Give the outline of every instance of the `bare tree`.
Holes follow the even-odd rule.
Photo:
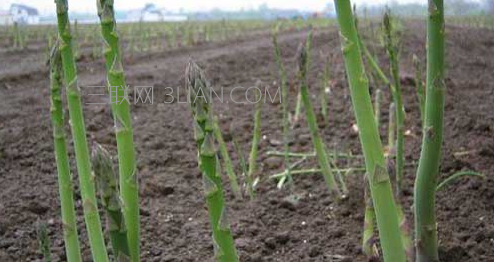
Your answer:
[[[470,14],[479,10],[479,3],[471,0],[446,0],[445,3],[445,8],[446,8],[445,12],[449,15],[461,16]],[[487,1],[494,1],[494,0],[484,0]]]

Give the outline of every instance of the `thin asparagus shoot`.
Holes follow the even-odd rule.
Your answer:
[[[310,30],[307,39],[306,44],[299,49],[298,58],[299,71],[300,89],[299,93],[301,94],[303,103],[305,108],[307,122],[311,135],[313,144],[315,148],[319,164],[320,167],[327,186],[330,192],[341,196],[341,192],[336,183],[324,145],[317,126],[315,114],[312,106],[310,100],[308,88],[307,78],[309,58],[308,58],[312,34]]]
[[[58,183],[61,209],[61,213],[63,228],[65,248],[67,260],[73,262],[81,262],[82,260],[77,229],[72,178],[70,171],[70,166],[67,149],[64,127],[63,107],[61,94],[63,83],[63,72],[62,63],[58,41],[52,49],[50,60],[50,73],[51,95],[51,105],[50,109],[53,134],[54,145],[58,175]]]
[[[374,106],[375,120],[377,128],[379,129],[380,125],[381,110],[381,106],[382,92],[380,88],[378,88],[377,90],[376,88],[374,99]]]
[[[302,96],[299,91],[299,93],[297,93],[295,112],[293,117],[292,124],[292,128],[295,127],[296,123],[298,123],[302,109],[302,104],[303,104],[302,100]]]
[[[361,49],[364,53],[367,60],[371,67],[377,75],[386,86],[390,86],[390,82],[386,75],[385,75],[383,71],[378,64],[376,60],[370,52],[363,41],[359,35],[358,38],[359,45]],[[393,88],[392,85],[391,88]]]
[[[364,253],[367,257],[371,259],[375,259],[379,258],[379,251],[377,247],[377,241],[375,233],[375,212],[373,204],[369,187],[369,183],[368,176],[364,176],[365,183],[364,196],[365,205],[364,222],[364,226],[362,242],[362,249]]]
[[[436,191],[439,191],[444,188],[448,186],[459,178],[466,176],[474,176],[482,178],[486,178],[484,174],[473,171],[461,171],[456,173],[455,173],[445,179],[440,183],[438,185],[436,188]]]
[[[72,38],[70,30],[70,25],[68,17],[68,7],[67,0],[56,0],[58,31],[60,42],[60,51],[62,59],[64,82],[66,88],[66,92],[75,154],[79,179],[79,183],[86,227],[93,260],[96,262],[108,262],[108,256],[102,230],[100,217],[98,211],[95,187],[93,180],[88,146],[86,136],[80,89],[77,82],[77,77],[76,66],[72,49]]]
[[[290,166],[290,162],[288,154],[289,152],[289,123],[288,100],[288,94],[286,70],[281,59],[281,51],[278,44],[277,38],[280,24],[278,24],[275,29],[273,33],[272,40],[275,52],[275,60],[278,68],[278,72],[281,84],[282,108],[283,141],[284,155],[284,165],[285,173],[289,181],[292,182],[289,166]]]
[[[361,155],[356,155],[349,153],[348,154],[335,152],[327,152],[327,153],[329,157],[347,159],[361,159],[364,157]],[[316,152],[304,153],[289,152],[288,155],[290,157],[315,157],[317,156]],[[275,151],[269,151],[265,153],[267,154],[265,155],[272,156],[284,156],[285,152]]]
[[[51,242],[48,235],[46,223],[39,221],[36,224],[36,230],[39,247],[41,252],[43,256],[44,262],[53,262],[52,257],[50,249],[51,249]]]
[[[248,169],[245,156],[244,155],[243,151],[236,138],[232,138],[234,145],[235,150],[237,155],[238,160],[240,163],[240,165],[242,173],[242,178],[243,176],[245,180],[248,172]]]
[[[326,59],[324,67],[322,81],[320,93],[321,115],[322,114],[325,126],[328,122],[328,96],[330,92],[331,88],[330,85],[330,60],[329,55]]]
[[[387,155],[390,156],[394,156],[395,152],[395,137],[396,123],[395,112],[396,112],[394,103],[391,103],[389,107],[388,118],[388,137],[387,135],[388,140],[387,151],[388,149]]]
[[[104,45],[104,55],[108,87],[112,103],[111,104],[113,115],[115,132],[117,143],[119,174],[120,192],[123,203],[124,216],[127,227],[127,238],[128,238],[131,261],[138,262],[140,258],[140,225],[139,210],[138,183],[135,151],[134,147],[132,121],[130,111],[130,106],[128,100],[128,86],[126,86],[117,31],[113,4],[113,0],[97,0],[98,14],[100,19],[101,29]],[[118,101],[119,98],[123,100]]]
[[[386,262],[406,262],[406,257],[400,232],[398,218],[392,190],[382,146],[375,121],[372,104],[368,89],[368,82],[363,68],[363,64],[358,41],[358,37],[351,9],[351,4],[349,0],[335,0],[334,2],[341,34],[342,48],[351,94],[353,106],[359,130],[359,135],[366,162],[367,175],[369,178],[370,189],[373,201],[384,260]]]
[[[221,177],[218,172],[218,163],[217,154],[214,145],[214,136],[213,131],[214,127],[211,108],[210,101],[204,92],[210,88],[204,75],[199,67],[193,61],[189,61],[186,71],[186,85],[188,89],[191,109],[194,120],[195,139],[197,144],[199,168],[201,169],[205,194],[213,235],[213,242],[215,253],[215,261],[224,262],[238,262],[238,258],[230,228],[227,218],[227,212],[224,197]]]
[[[248,172],[246,177],[247,179],[247,185],[250,198],[253,199],[255,195],[253,182],[255,173],[257,168],[257,164],[258,148],[261,137],[261,115],[262,101],[260,92],[256,92],[256,100],[254,118],[254,122],[253,137],[251,145],[251,149],[248,161],[249,163],[248,168]]]
[[[332,171],[336,173],[336,176],[340,185],[342,193],[343,193],[342,197],[346,197],[348,195],[349,191],[346,185],[346,183],[342,174],[342,172],[340,168],[339,169],[334,158],[330,157],[328,157],[327,150],[325,150],[326,154],[326,158],[329,159],[330,163],[332,166]]]
[[[424,125],[425,103],[425,87],[423,83],[422,76],[422,70],[421,66],[420,61],[416,55],[414,54],[412,58],[414,67],[415,69],[415,79],[416,89],[419,104],[420,114],[422,126]]]
[[[107,226],[114,256],[117,262],[125,262],[130,261],[130,253],[128,243],[127,232],[118,190],[118,180],[116,175],[113,170],[112,159],[109,152],[97,143],[93,148],[92,155],[92,160],[96,182],[96,184],[100,194],[101,204],[106,214]]]
[[[399,70],[399,43],[397,43],[397,38],[395,30],[392,26],[392,18],[389,10],[384,14],[383,23],[385,34],[385,44],[390,62],[390,67],[393,83],[392,96],[395,104],[396,130],[396,165],[395,169],[396,173],[397,192],[400,196],[402,189],[403,180],[404,154],[404,127],[405,115],[402,99]]]
[[[218,122],[218,118],[214,115],[214,134],[219,146],[220,151],[229,181],[233,192],[237,198],[242,199],[242,195],[238,181],[237,177],[233,169],[233,165],[225,142]]]
[[[321,169],[319,168],[315,168],[303,169],[295,170],[294,168],[301,164],[301,163],[307,159],[303,158],[292,164],[292,174],[295,175],[305,175],[318,173],[322,173]],[[345,174],[344,176],[346,176],[351,173],[357,171],[365,171],[365,167],[351,167],[347,168],[341,168],[333,169],[333,171],[338,171]],[[284,176],[284,172],[281,172],[276,174],[270,175],[270,178],[280,178]]]
[[[287,178],[286,174],[286,170],[282,172],[274,175],[271,175],[270,178],[274,178],[278,179],[277,188],[280,189],[282,188]],[[307,158],[308,157],[306,157],[299,159],[299,160],[292,163],[289,168],[288,168],[290,172],[295,168],[303,163]]]

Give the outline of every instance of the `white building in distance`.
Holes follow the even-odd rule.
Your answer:
[[[38,10],[35,8],[20,4],[12,4],[9,11],[13,21],[19,24],[39,24],[40,19]]]

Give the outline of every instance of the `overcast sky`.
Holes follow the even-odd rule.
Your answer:
[[[226,10],[237,10],[243,8],[257,8],[260,4],[265,3],[270,7],[281,8],[307,10],[315,11],[322,10],[327,3],[333,1],[315,0],[227,0],[181,0],[177,1],[169,0],[153,0],[143,1],[121,0],[114,0],[116,9],[120,10],[137,9],[142,7],[146,2],[155,3],[158,7],[162,7],[171,10],[178,10],[182,8],[186,11],[209,10],[214,8],[218,8]],[[42,14],[53,13],[55,9],[54,0],[0,0],[0,10],[5,10],[9,8],[11,3],[23,3],[37,8]],[[96,12],[96,0],[69,0],[69,9],[73,11]],[[354,0],[351,2],[359,4],[366,3],[370,4],[379,3],[385,3],[389,0]],[[402,3],[408,2],[417,2],[424,3],[428,0],[395,0]]]

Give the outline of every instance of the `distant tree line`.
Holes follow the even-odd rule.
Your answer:
[[[377,16],[381,16],[385,10],[386,6],[390,8],[393,13],[402,16],[422,16],[427,14],[427,4],[411,3],[406,3],[402,4],[396,1],[392,1],[386,5],[369,5],[365,4],[358,6],[358,12],[360,15]],[[483,0],[479,1],[469,0],[445,0],[445,11],[446,15],[453,16],[492,14],[494,15],[494,0]]]

